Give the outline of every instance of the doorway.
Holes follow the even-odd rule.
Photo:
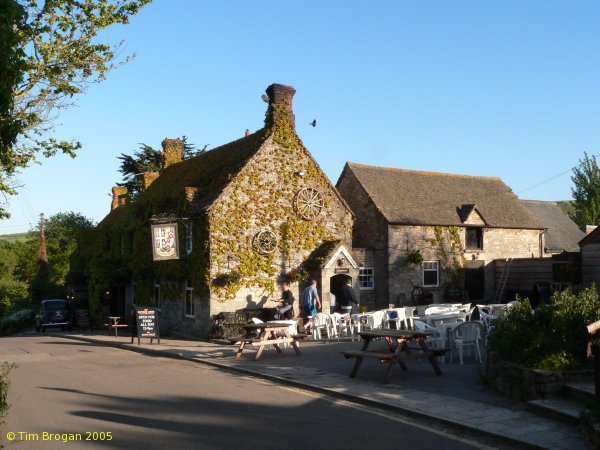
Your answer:
[[[484,298],[485,285],[484,262],[482,261],[468,261],[465,273],[465,290],[468,295],[468,297],[471,302],[475,300],[480,300]]]
[[[330,277],[330,294],[334,295],[336,299],[335,307],[331,307],[332,311],[340,311],[339,303],[338,299],[341,297],[342,289],[348,282],[352,283],[352,277],[346,274],[338,274]]]

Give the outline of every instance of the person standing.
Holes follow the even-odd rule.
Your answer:
[[[310,282],[309,286],[306,287],[303,292],[303,298],[304,320],[305,318],[304,328],[306,329],[310,328],[311,324],[309,318],[317,314],[319,308],[321,308],[321,304],[317,289],[317,281],[313,279]]]
[[[349,280],[340,288],[337,299],[343,313],[352,314],[353,304],[359,305],[355,294],[353,289],[351,285],[351,280]]]
[[[281,297],[278,301],[280,305],[277,308],[276,312],[274,316],[278,320],[286,318],[291,318],[293,315],[293,304],[295,300],[294,296],[292,292],[289,287],[289,282],[282,282],[282,292]]]

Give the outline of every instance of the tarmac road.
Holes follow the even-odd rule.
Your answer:
[[[302,449],[454,449],[487,448],[482,445],[417,424],[395,415],[285,387],[262,380],[224,372],[217,369],[189,362],[150,356],[107,347],[61,339],[58,332],[47,336],[34,334],[0,339],[0,361],[16,362],[19,366],[12,371],[9,401],[12,405],[6,422],[1,429],[2,441],[7,449],[73,449],[98,447],[132,449]],[[7,439],[7,433],[15,433],[15,440]],[[83,440],[62,442],[63,437]]]

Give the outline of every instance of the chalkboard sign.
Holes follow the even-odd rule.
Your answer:
[[[135,307],[135,319],[136,323],[135,334],[138,340],[138,346],[140,343],[140,338],[151,338],[151,344],[154,338],[158,339],[158,343],[160,344],[160,339],[158,322],[157,317],[157,308],[151,307]],[[131,342],[133,342],[134,336],[133,333]]]

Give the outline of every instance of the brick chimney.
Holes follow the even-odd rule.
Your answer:
[[[144,172],[143,175],[143,180],[144,190],[146,190],[159,176],[159,172]]]
[[[111,210],[115,209],[126,204],[127,198],[128,189],[124,186],[114,186],[112,189],[112,193],[113,197],[111,205]]]
[[[181,162],[183,159],[184,148],[184,144],[183,140],[179,139],[164,139],[162,142],[163,153],[164,157],[164,167],[165,169],[171,165]]]
[[[293,97],[296,91],[293,87],[279,84],[272,84],[265,90],[269,98],[269,107],[265,121],[265,126],[270,126],[282,120],[288,122],[292,128],[295,128],[295,117],[293,113]]]

